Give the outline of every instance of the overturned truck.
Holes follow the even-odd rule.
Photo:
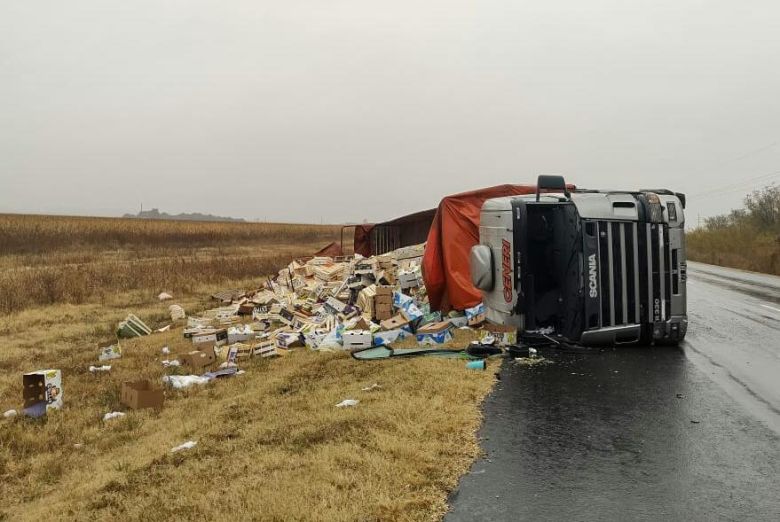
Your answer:
[[[471,282],[482,292],[488,319],[498,324],[513,325],[524,331],[548,329],[572,341],[587,345],[622,344],[675,344],[684,339],[687,328],[684,217],[685,195],[667,190],[613,191],[569,189],[561,176],[540,176],[535,194],[496,198],[485,201],[480,214],[479,243],[470,250]]]

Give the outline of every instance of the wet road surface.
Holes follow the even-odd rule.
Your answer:
[[[506,362],[495,390],[485,403],[485,422],[480,433],[485,456],[476,463],[453,494],[447,521],[485,520],[780,520],[780,291],[780,279],[691,263],[689,270],[689,316],[691,324],[686,342],[681,348],[622,348],[583,353],[542,352],[551,363],[529,367]]]

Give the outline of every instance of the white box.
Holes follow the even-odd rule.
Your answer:
[[[373,346],[373,336],[370,331],[362,330],[349,330],[342,333],[343,347],[346,349],[356,349],[369,348]]]
[[[411,272],[413,273],[398,273],[398,282],[401,288],[404,289],[412,288],[421,286],[420,284],[417,273]]]

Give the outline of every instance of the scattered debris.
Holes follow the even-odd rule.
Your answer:
[[[103,417],[104,422],[112,419],[124,417],[126,414],[122,412],[115,411],[115,412],[106,413]]]
[[[179,305],[174,304],[169,306],[169,313],[172,321],[176,322],[175,321],[183,319],[187,316],[183,308]]]
[[[512,326],[492,324],[493,323],[484,323],[481,335],[483,344],[494,344],[496,341],[498,345],[503,347],[516,344],[517,342],[517,328]],[[488,342],[489,337],[490,338],[494,339],[494,342]]]
[[[245,373],[238,365],[253,357],[268,358],[286,354],[292,350],[304,347],[314,350],[349,350],[356,359],[382,358],[385,354],[355,356],[373,350],[382,350],[393,356],[409,357],[419,355],[466,359],[500,354],[503,346],[514,343],[516,331],[509,327],[489,326],[480,335],[482,343],[470,348],[484,348],[483,353],[436,348],[453,340],[453,328],[471,329],[485,322],[485,306],[481,304],[461,312],[453,311],[445,315],[438,311],[432,311],[421,273],[422,248],[409,248],[374,257],[331,257],[317,256],[304,260],[295,260],[256,290],[230,289],[212,294],[218,307],[203,311],[198,317],[187,316],[179,304],[171,304],[168,308],[172,322],[187,320],[182,334],[190,343],[177,343],[161,348],[163,368],[186,366],[192,369],[192,375],[169,375],[162,378],[163,382],[175,390]],[[121,403],[132,409],[162,407],[165,391],[153,388],[148,380],[124,381],[121,390]],[[135,315],[129,314],[117,327],[116,337],[127,338],[149,335],[153,331]],[[112,340],[101,344],[100,361],[120,358],[122,353],[118,342]],[[413,336],[420,345],[434,347],[429,349],[392,349],[391,344]],[[62,405],[61,381],[46,388],[53,400],[46,399],[45,404]],[[485,370],[486,366],[484,359],[467,362],[468,368]],[[336,405],[340,408],[357,406],[359,400],[347,399]],[[90,366],[91,373],[108,372],[112,366]],[[367,392],[382,388],[377,382],[361,390]],[[158,297],[162,302],[173,298],[171,293],[163,292]],[[111,412],[105,419],[119,417],[122,412]],[[174,325],[168,325],[156,331],[170,331]]]
[[[175,389],[183,389],[195,384],[200,385],[208,383],[209,379],[201,376],[193,375],[172,375],[162,377],[164,383],[171,385]]]
[[[173,453],[180,452],[178,451],[188,450],[193,448],[197,445],[197,441],[188,441],[186,442],[169,450]]]
[[[99,347],[101,351],[99,357],[99,361],[106,361],[121,358],[122,354],[121,348],[118,343],[114,343],[107,346]]]
[[[486,368],[486,361],[484,360],[476,360],[472,361],[468,361],[466,364],[466,369],[485,370]]]
[[[145,379],[141,379],[133,381],[127,381],[123,382],[120,395],[120,402],[132,409],[139,409],[148,408],[161,409],[164,402],[164,393],[162,389],[157,389],[153,388],[151,382]]]
[[[168,331],[171,329],[172,325],[167,325],[156,330],[156,332],[161,333],[163,333]]]
[[[17,410],[13,409],[11,409],[4,412],[3,415],[4,418],[8,419],[16,417],[18,414]]]
[[[50,409],[61,409],[63,405],[63,392],[61,371],[57,369],[49,369],[23,374],[23,381],[24,415],[32,417],[43,417]]]
[[[221,369],[203,374],[202,378],[203,377],[209,380],[217,379],[218,378],[231,377],[238,374],[238,369],[235,365],[230,367],[222,368]]]
[[[125,319],[126,320],[120,322],[117,327],[117,337],[122,338],[128,338],[144,336],[151,334],[152,330],[136,316],[130,313]]]
[[[516,364],[523,366],[532,366],[548,364],[552,362],[542,357],[538,357],[534,355],[530,357],[518,357],[514,359]]]

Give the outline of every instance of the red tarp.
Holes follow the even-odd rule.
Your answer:
[[[432,310],[440,310],[444,312],[454,309],[461,310],[475,306],[482,301],[481,292],[472,285],[470,275],[470,249],[479,242],[479,227],[480,213],[483,203],[488,199],[501,197],[536,193],[536,185],[501,185],[446,197],[441,201],[429,233],[422,264],[424,279]]]

